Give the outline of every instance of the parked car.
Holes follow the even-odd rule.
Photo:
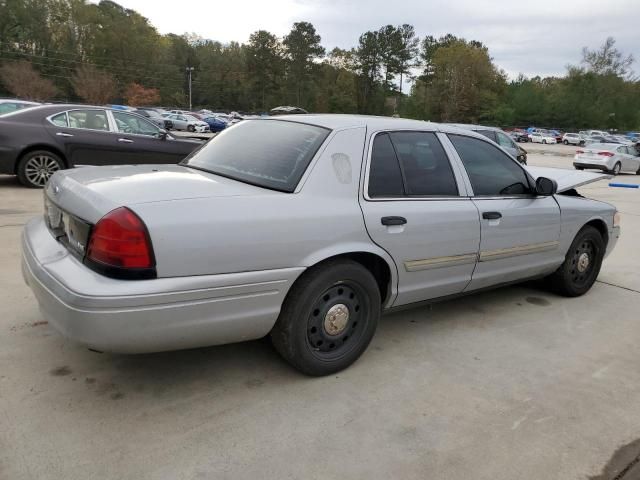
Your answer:
[[[513,140],[514,140],[519,143],[524,142],[522,143],[526,143],[529,141],[529,137],[527,133],[525,131],[519,130],[514,130],[510,132],[509,133],[509,134]]]
[[[580,134],[576,133],[565,133],[562,138],[562,143],[565,145],[570,145],[568,144],[582,146],[585,144],[585,137]]]
[[[214,132],[218,132],[224,130],[228,125],[226,121],[217,116],[207,116],[202,120],[209,125],[210,131]]]
[[[597,135],[588,135],[585,139],[585,145],[588,145],[596,143],[607,143],[607,139],[603,136]]]
[[[18,110],[35,106],[40,105],[40,103],[22,100],[14,99],[0,99],[0,115],[2,115]]]
[[[563,139],[564,134],[561,132],[557,130],[551,130],[550,132],[556,139],[556,143],[561,143]]]
[[[499,145],[520,162],[520,163],[525,164],[527,163],[527,152],[515,143],[512,138],[499,128],[495,127],[470,124],[452,124],[459,128],[476,132],[488,138]]]
[[[167,113],[169,114],[164,114],[164,117],[172,121],[174,130],[178,130],[201,133],[204,132],[209,132],[210,128],[207,123],[194,117],[193,115]]]
[[[604,257],[613,249],[619,235],[619,217],[613,205],[578,197],[574,187],[602,178],[604,174],[563,170],[526,168],[485,137],[470,130],[411,120],[341,115],[299,115],[246,121],[223,131],[179,165],[79,169],[55,173],[45,191],[45,214],[27,223],[22,238],[24,275],[50,325],[65,335],[97,350],[130,353],[161,351],[258,339],[268,334],[279,353],[300,371],[312,375],[328,375],[350,366],[365,350],[374,335],[381,311],[542,276],[564,295],[578,296],[588,291],[597,277]]]
[[[551,144],[556,144],[556,137],[553,135],[548,133],[534,132],[529,135],[530,141],[534,143]]]
[[[574,166],[577,170],[590,169],[596,169],[609,172],[614,175],[625,172],[640,174],[640,157],[638,157],[634,146],[630,146],[610,143],[602,143],[598,144],[592,144],[582,150],[577,150],[575,157]]]
[[[608,135],[608,132],[600,130],[587,130],[586,133],[589,136],[599,136],[604,137]]]
[[[86,165],[97,165],[177,163],[202,144],[202,142],[175,139],[145,118],[135,113],[82,105],[45,105],[22,110],[7,114],[0,119],[0,174],[16,174],[21,183],[27,187],[42,188],[55,172],[62,169]]]
[[[162,116],[158,111],[151,109],[143,109],[139,108],[134,112],[145,117],[157,126],[166,130],[170,130],[174,129],[174,125],[171,120]]]
[[[307,114],[308,112],[300,107],[288,106],[280,106],[274,108],[269,111],[270,115],[275,115],[296,114]]]

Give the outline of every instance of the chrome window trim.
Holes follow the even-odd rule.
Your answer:
[[[96,108],[74,108],[68,110],[57,112],[46,117],[46,120],[52,125],[57,128],[66,128],[68,129],[108,133],[113,132],[111,122],[109,116],[110,110],[106,109]],[[109,128],[108,130],[94,129],[87,128],[83,127],[74,127],[70,126],[69,117],[69,112],[73,112],[75,111],[101,111],[105,112],[105,114]],[[66,113],[67,127],[62,127],[53,123],[51,118],[62,113]]]
[[[389,201],[434,201],[457,200],[465,200],[469,198],[463,193],[467,193],[466,185],[450,155],[448,150],[443,142],[439,131],[435,129],[426,129],[423,127],[419,128],[381,129],[372,132],[367,142],[367,146],[362,193],[365,200],[370,202]],[[370,197],[368,192],[370,175],[370,168],[373,143],[377,135],[385,133],[392,133],[395,132],[406,132],[433,133],[442,146],[451,168],[459,195],[453,196],[405,195],[397,197]]]

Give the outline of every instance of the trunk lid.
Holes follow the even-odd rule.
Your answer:
[[[526,169],[536,179],[539,177],[544,177],[552,179],[556,181],[558,185],[558,193],[577,188],[584,185],[612,177],[612,175],[601,173],[545,167],[535,167],[527,166]]]
[[[132,165],[109,167],[86,167],[57,172],[47,184],[45,194],[51,202],[61,209],[89,223],[93,224],[113,209],[123,206],[133,207],[137,204],[180,200],[190,198],[217,197],[280,194],[273,191],[179,165]]]

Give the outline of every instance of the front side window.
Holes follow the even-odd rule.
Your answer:
[[[529,194],[530,188],[528,179],[523,169],[511,157],[487,142],[478,139],[460,135],[449,134],[449,137],[462,161],[469,177],[475,196],[495,196]]]
[[[182,164],[247,183],[286,192],[293,192],[315,154],[331,131],[322,127],[289,121],[256,119],[243,121],[232,128],[224,130],[191,156],[184,160]]]
[[[486,137],[495,142],[496,141],[497,141],[495,133],[495,131],[491,130],[477,130],[477,133],[481,134]]]
[[[109,131],[109,126],[106,113],[104,110],[74,110],[68,112],[68,116],[69,126],[75,128],[81,128],[95,130]]]
[[[117,112],[113,112],[116,123],[117,129],[119,132],[132,134],[152,136],[157,136],[159,133],[159,128],[152,123],[141,117],[136,115],[132,115],[127,113]]]
[[[514,144],[513,143],[509,137],[501,132],[495,132],[497,137],[498,142],[497,143],[504,148],[515,148]]]
[[[64,112],[51,117],[51,121],[54,125],[62,127],[66,127],[68,126],[66,112]]]

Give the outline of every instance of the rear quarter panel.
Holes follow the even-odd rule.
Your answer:
[[[296,193],[277,193],[265,190],[265,195],[190,199],[142,204],[130,206],[147,224],[154,247],[159,277],[213,274],[295,267],[308,267],[329,257],[343,253],[360,251],[376,253],[387,261],[395,278],[395,266],[389,256],[368,238],[358,200],[358,188],[365,136],[365,128],[353,128],[332,133],[325,145],[311,163]]]

